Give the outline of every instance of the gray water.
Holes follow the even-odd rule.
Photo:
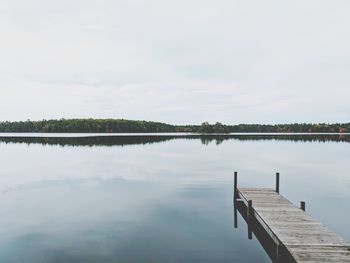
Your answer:
[[[54,262],[271,262],[256,238],[248,241],[246,225],[239,215],[239,228],[234,230],[232,197],[233,191],[233,171],[239,171],[238,184],[243,187],[274,187],[274,173],[278,171],[281,175],[280,193],[297,205],[302,200],[306,201],[307,212],[341,236],[350,241],[350,145],[348,137],[323,139],[321,135],[316,138],[309,136],[296,138],[228,137],[163,137],[152,136],[120,138],[51,139],[5,138],[0,139],[0,262],[8,263],[21,262],[31,263]]]

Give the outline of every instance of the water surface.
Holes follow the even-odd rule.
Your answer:
[[[299,135],[267,136],[257,135],[195,136],[191,135],[177,136],[170,134],[160,136],[154,135],[62,138],[58,137],[0,137],[0,156],[1,160],[0,183],[0,262],[102,262],[271,262],[257,240],[248,241],[246,225],[239,216],[239,229],[233,229],[233,210],[232,201],[233,171],[239,171],[238,185],[248,187],[274,187],[274,172],[281,172],[281,193],[297,205],[303,199],[309,213],[345,239],[350,240],[350,173],[350,150],[349,137],[345,135],[319,135],[311,136]]]

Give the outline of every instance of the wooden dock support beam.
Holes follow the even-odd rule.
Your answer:
[[[234,172],[234,198],[236,201],[237,197],[237,181],[238,173],[236,172]]]
[[[252,235],[253,229],[252,231],[253,225],[253,209],[252,200],[248,200],[247,214],[248,230],[248,237],[251,241],[252,237]]]
[[[237,228],[238,227],[237,214],[237,200],[238,194],[237,181],[238,173],[236,172],[234,172],[234,228]]]
[[[280,179],[280,175],[277,171],[276,176],[276,192],[279,193],[279,185]]]
[[[305,201],[301,201],[300,204],[300,209],[304,211],[305,211]]]

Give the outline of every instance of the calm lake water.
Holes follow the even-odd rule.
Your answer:
[[[350,138],[346,136],[333,135],[301,136],[179,136],[154,136],[141,136],[68,138],[0,138],[0,262],[8,263],[75,262],[237,262],[271,262],[257,239],[248,240],[246,224],[239,215],[239,229],[233,228],[233,171],[239,171],[238,184],[243,187],[274,187],[275,172],[281,172],[280,193],[297,205],[302,200],[306,201],[307,212],[344,238],[350,241]]]

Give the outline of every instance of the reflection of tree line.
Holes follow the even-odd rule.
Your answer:
[[[149,144],[166,141],[174,139],[174,136],[96,136],[92,137],[0,137],[0,142],[7,143],[14,143],[37,144],[48,145],[71,146],[123,146],[130,145]]]
[[[350,142],[350,135],[339,134],[329,135],[313,135],[308,135],[235,135],[213,136],[200,136],[202,143],[206,145],[214,141],[218,145],[222,143],[223,141],[232,139],[244,141],[257,141],[274,140],[278,141],[279,140],[287,141],[304,142]]]
[[[170,135],[165,135],[159,136],[155,135],[137,136],[104,136],[82,137],[0,137],[0,142],[5,143],[15,143],[36,144],[49,145],[72,146],[118,146],[148,144],[156,143],[179,139],[200,140],[205,145],[212,143],[220,144],[227,140],[253,141],[262,140],[277,140],[301,142],[350,142],[350,135],[341,135],[335,134],[333,135],[176,135],[178,136]]]

